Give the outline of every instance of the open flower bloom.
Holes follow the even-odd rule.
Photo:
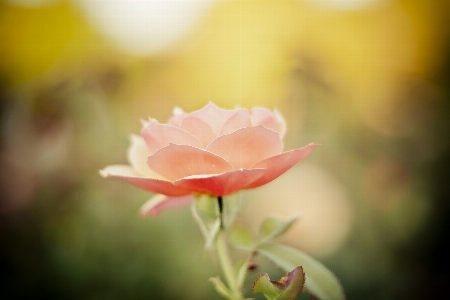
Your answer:
[[[178,108],[174,109],[174,115],[167,124],[161,124],[154,118],[145,123],[140,136],[133,135],[128,153],[129,165],[111,165],[100,171],[101,176],[123,179],[143,189],[159,194],[148,201],[141,209],[141,215],[156,215],[163,210],[184,206],[191,202],[195,194],[208,194],[216,196],[224,196],[243,189],[255,188],[274,180],[308,155],[317,145],[313,144],[283,153],[283,138],[286,128],[284,119],[277,111],[271,112],[264,108],[224,110],[210,102],[203,108],[189,114]]]

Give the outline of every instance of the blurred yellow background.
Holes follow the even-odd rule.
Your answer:
[[[450,294],[447,238],[450,227],[450,102],[450,5],[448,1],[388,0],[2,0],[0,6],[0,294],[6,298],[123,299],[217,299],[208,278],[219,273],[218,263],[203,249],[203,240],[187,209],[167,212],[154,219],[139,219],[138,209],[151,195],[123,183],[100,179],[97,170],[109,164],[125,162],[130,133],[139,133],[141,119],[151,116],[165,123],[175,105],[192,112],[211,101],[224,108],[263,106],[280,110],[289,124],[284,149],[295,149],[313,141],[322,144],[308,159],[269,185],[242,193],[243,209],[239,221],[256,231],[261,220],[270,214],[288,217],[297,211],[302,217],[282,241],[297,247],[323,261],[340,279],[348,299],[437,299]],[[283,274],[271,264],[260,262],[274,274]],[[266,268],[251,275],[246,288],[250,297],[250,281]]]

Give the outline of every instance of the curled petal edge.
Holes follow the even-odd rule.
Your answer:
[[[140,174],[139,177],[147,177],[164,180],[164,178],[160,175],[148,167],[146,163],[147,159],[150,154],[150,152],[147,147],[146,143],[142,137],[133,134],[130,138],[131,143],[127,151],[127,157],[129,162],[134,169],[136,171]]]
[[[257,126],[242,128],[228,134],[219,137],[209,144],[206,150],[211,152],[221,157],[231,164],[235,170],[241,168],[248,169],[253,169],[252,165],[265,158],[280,154],[282,152],[284,145],[279,135],[279,133],[262,125]]]
[[[276,124],[277,122],[277,127],[276,131],[279,132],[281,138],[283,138],[285,134],[287,129],[286,122],[282,114],[276,109],[274,109],[273,114]]]
[[[127,165],[111,165],[99,171],[101,176],[107,178],[116,178],[124,180],[136,186],[148,191],[165,195],[170,196],[184,196],[190,194],[192,192],[179,186],[175,186],[172,182],[160,179],[142,177],[140,174],[131,167]]]
[[[158,215],[165,210],[181,208],[187,206],[193,201],[194,197],[192,194],[184,196],[178,197],[172,197],[160,194],[154,196],[142,205],[140,209],[140,213],[141,217],[145,217],[150,216],[154,217]]]
[[[266,168],[268,171],[260,178],[249,185],[248,188],[255,188],[261,186],[270,182],[277,178],[283,174],[295,165],[300,162],[308,156],[314,149],[321,145],[317,144],[311,143],[299,149],[291,150],[262,160],[254,164],[251,168]]]
[[[184,178],[174,181],[174,185],[179,186],[197,193],[205,194],[209,194],[217,196],[225,196],[240,190],[245,189],[252,183],[262,177],[268,170],[261,168],[253,169],[243,169],[235,170],[218,174],[207,174],[188,176]]]
[[[233,169],[231,164],[223,158],[218,155],[207,150],[202,149],[187,145],[168,144],[170,145],[160,149],[156,152],[148,157],[147,162],[148,166],[153,170],[171,181],[183,178],[187,176],[198,174],[216,174],[226,172]]]
[[[151,154],[155,153],[157,150],[167,146],[172,143],[173,144],[188,145],[201,148],[202,146],[202,142],[190,133],[182,129],[169,124],[160,124],[157,120],[153,119],[149,119],[148,124],[141,131],[141,135],[144,139],[150,153]]]

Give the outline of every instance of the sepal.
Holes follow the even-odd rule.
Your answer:
[[[305,285],[305,290],[316,298],[323,300],[344,300],[345,298],[342,288],[338,280],[333,273],[318,261],[303,252],[299,250],[285,245],[275,244],[262,244],[257,249],[258,253],[266,257],[285,270],[291,270],[297,266],[301,265],[306,275]]]
[[[205,249],[210,249],[220,229],[220,221],[218,217],[216,199],[210,196],[206,195],[201,195],[196,197],[191,206],[191,211],[194,218],[198,225],[201,232],[205,239]]]
[[[298,266],[281,279],[277,281],[271,281],[267,273],[263,274],[256,279],[253,285],[253,292],[258,293],[263,293],[267,300],[294,300],[300,293],[302,291],[305,280],[305,275],[302,266]]]
[[[193,202],[191,208],[192,214],[200,229],[205,239],[205,248],[210,249],[220,229],[220,220],[217,197],[206,195],[198,195]],[[228,228],[233,222],[239,211],[241,202],[238,195],[234,194],[226,197],[223,200],[223,214],[222,216],[225,228]]]

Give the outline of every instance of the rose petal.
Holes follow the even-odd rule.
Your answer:
[[[144,178],[135,170],[132,167],[124,165],[111,165],[100,171],[100,175],[104,177],[108,177],[117,178],[127,181],[134,185],[139,187],[145,190],[170,196],[181,196],[186,195],[191,193],[191,191],[185,189],[174,185],[170,182],[163,180],[152,178]]]
[[[150,152],[143,138],[136,135],[131,135],[131,145],[129,146],[127,154],[128,160],[134,169],[143,177],[147,177],[161,179],[166,179],[149,168],[147,164],[147,160]]]
[[[279,132],[281,138],[283,138],[286,132],[286,128],[287,128],[285,119],[279,111],[275,109],[273,113],[275,120],[277,125],[275,131]]]
[[[168,124],[176,127],[180,127],[181,123],[182,122],[184,118],[188,116],[188,114],[183,111],[184,110],[178,107],[174,107],[173,111],[172,112],[173,116],[169,119]]]
[[[240,129],[230,134],[224,135],[219,137],[210,144],[206,149],[222,157],[232,165],[234,169],[244,168],[248,169],[255,163],[265,158],[280,154],[283,148],[283,143],[278,133],[259,125],[260,126]]]
[[[185,117],[181,123],[180,128],[188,132],[197,138],[202,143],[200,148],[204,148],[217,136],[213,132],[211,128],[207,123],[196,117],[192,115]]]
[[[270,129],[275,130],[276,126],[276,122],[275,121],[272,112],[265,108],[257,107],[250,109],[250,112],[253,126],[256,126],[261,124]]]
[[[284,173],[296,164],[303,160],[305,158],[319,145],[315,144],[310,144],[306,146],[299,149],[293,150],[271,157],[265,159],[258,162],[251,167],[254,168],[264,168],[268,170],[261,178],[247,186],[246,188],[254,188],[265,184],[275,179]]]
[[[201,147],[202,145],[200,141],[189,133],[183,130],[170,125],[165,124],[161,124],[157,121],[151,118],[149,124],[140,132],[145,141],[148,147],[151,154],[164,147],[168,146],[170,143],[184,145],[188,145],[196,147]]]
[[[191,175],[204,174],[216,174],[226,172],[232,170],[232,166],[222,158],[208,151],[185,145],[178,145],[170,144],[170,145],[159,150],[147,158],[149,167],[166,178],[172,181]]]
[[[274,113],[270,112],[268,109],[264,108],[257,107],[250,110],[252,124],[253,126],[262,125],[279,133],[281,138],[284,136],[286,129],[286,125],[283,117],[279,112],[275,110]]]
[[[219,136],[231,133],[239,129],[252,126],[251,125],[251,121],[249,112],[245,109],[239,109],[235,111],[235,112],[224,124],[221,129],[218,135]]]
[[[189,195],[178,197],[169,197],[165,195],[158,194],[151,198],[151,199],[144,203],[140,210],[140,214],[142,217],[151,216],[155,216],[159,215],[163,211],[169,209],[174,209],[183,207],[188,205],[194,200],[194,195]]]
[[[217,196],[225,196],[239,190],[244,188],[264,175],[266,171],[265,169],[252,169],[250,170],[242,169],[228,172],[221,174],[196,175],[183,178],[174,182],[175,185],[199,193],[205,193]]]
[[[221,129],[225,123],[235,112],[235,110],[228,110],[222,109],[218,107],[213,103],[209,102],[205,107],[199,110],[192,113],[192,116],[199,119],[203,121],[210,126],[215,136],[217,136]]]

